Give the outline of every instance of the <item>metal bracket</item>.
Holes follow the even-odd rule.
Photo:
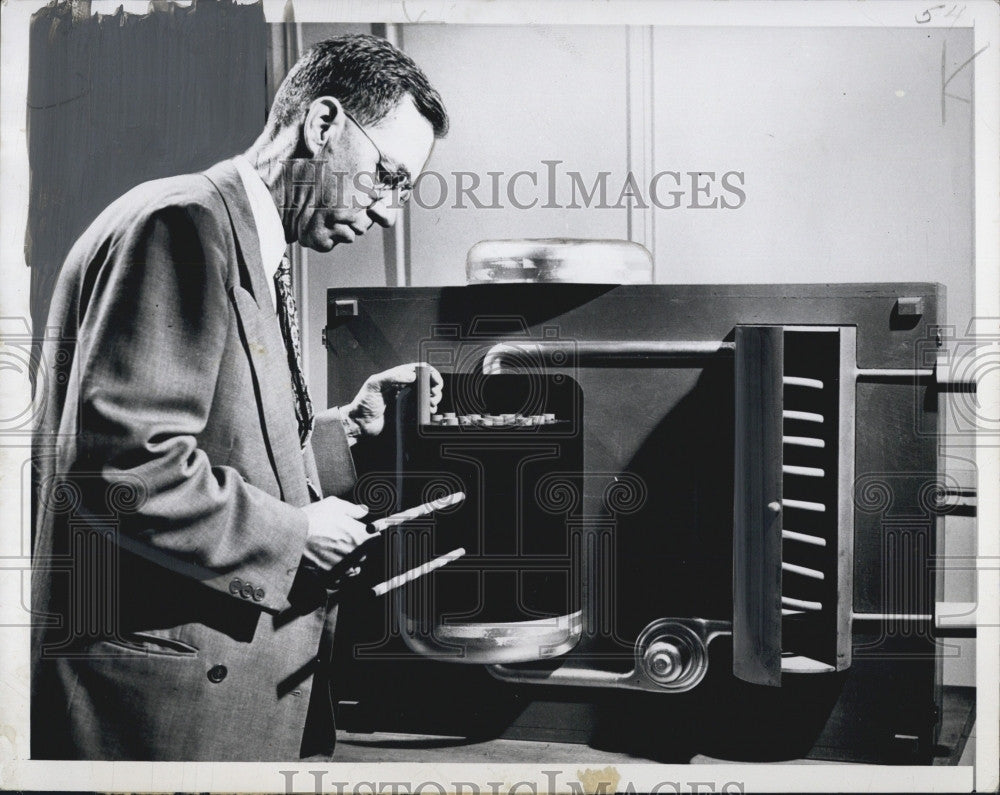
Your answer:
[[[332,337],[332,332],[337,326],[342,325],[358,317],[360,313],[358,299],[352,298],[346,299],[336,299],[332,301],[332,311],[328,313],[328,318],[332,318],[336,325],[332,326],[327,326],[322,329],[321,339],[324,347],[330,350],[330,341]]]
[[[696,618],[662,618],[648,624],[637,638],[634,650],[635,665],[627,674],[577,666],[569,660],[555,670],[522,669],[509,665],[491,665],[486,669],[497,679],[508,682],[627,689],[657,692],[682,692],[692,689],[702,681],[708,670],[708,644],[717,637],[732,634],[731,622]]]

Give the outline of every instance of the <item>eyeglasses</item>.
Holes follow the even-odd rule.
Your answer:
[[[376,174],[377,182],[373,189],[379,199],[387,192],[398,191],[398,202],[402,203],[408,200],[412,192],[413,188],[409,172],[403,167],[391,170],[386,164],[387,158],[362,124],[357,121],[346,109],[343,114],[354,123],[354,124],[370,142],[377,152],[378,158],[376,166]]]

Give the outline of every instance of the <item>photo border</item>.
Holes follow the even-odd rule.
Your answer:
[[[285,22],[292,7],[295,22],[356,22],[472,24],[540,24],[783,27],[972,27],[975,51],[985,48],[975,61],[974,95],[976,326],[968,332],[997,335],[1000,316],[1000,86],[1000,6],[990,0],[968,0],[958,21],[934,14],[937,2],[828,0],[805,2],[623,2],[616,0],[453,2],[390,2],[298,0],[262,0],[267,22]],[[327,786],[335,782],[439,782],[444,786],[475,781],[487,792],[491,782],[535,782],[540,792],[552,781],[542,771],[558,769],[564,792],[580,765],[471,764],[225,763],[44,762],[28,760],[28,629],[11,626],[29,589],[27,512],[18,509],[29,497],[21,474],[30,454],[30,439],[0,438],[0,650],[0,787],[7,789],[130,791],[286,791],[284,771],[294,771],[292,791],[314,792],[314,770],[323,769]],[[764,764],[742,765],[615,765],[622,786],[631,781],[636,792],[647,792],[662,782],[680,782],[690,792],[690,784],[741,782],[745,791],[982,791],[998,790],[1000,655],[1000,532],[1000,495],[993,487],[978,492],[978,600],[976,740],[974,767]],[[29,274],[24,259],[28,188],[26,113],[28,27],[31,15],[46,4],[43,0],[6,0],[0,12],[0,55],[4,79],[0,100],[0,277],[0,335],[8,335],[28,316]],[[1,415],[31,403],[27,373],[5,374],[0,384]],[[994,441],[979,437],[974,451],[981,484],[1000,483],[1000,461]],[[982,373],[977,396],[984,417],[1000,417],[1000,371]],[[129,13],[146,14],[149,2],[93,0],[92,12],[111,14],[121,5]],[[594,768],[606,768],[596,750]]]

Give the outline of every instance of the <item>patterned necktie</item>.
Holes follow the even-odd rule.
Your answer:
[[[304,447],[313,427],[313,409],[301,366],[301,350],[296,305],[292,292],[291,277],[291,264],[287,256],[282,257],[281,264],[275,274],[274,279],[277,301],[277,314],[281,330],[285,343],[290,372],[296,417],[298,422],[300,443]]]

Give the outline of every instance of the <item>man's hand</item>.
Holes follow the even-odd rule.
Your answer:
[[[384,415],[387,398],[393,395],[401,387],[414,382],[416,375],[416,362],[396,367],[369,377],[351,404],[342,407],[341,411],[348,435],[353,437],[372,436],[378,435],[384,427]],[[433,367],[428,365],[430,375],[431,387],[430,405],[433,413],[441,399],[443,387],[443,380],[439,372]]]
[[[302,507],[308,518],[308,534],[302,558],[306,565],[321,572],[329,572],[373,536],[368,532],[366,524],[361,521],[368,513],[367,506],[354,504],[335,497],[329,497]],[[348,576],[356,575],[360,570],[356,565],[347,571]],[[362,555],[356,562],[361,563],[365,559]]]

